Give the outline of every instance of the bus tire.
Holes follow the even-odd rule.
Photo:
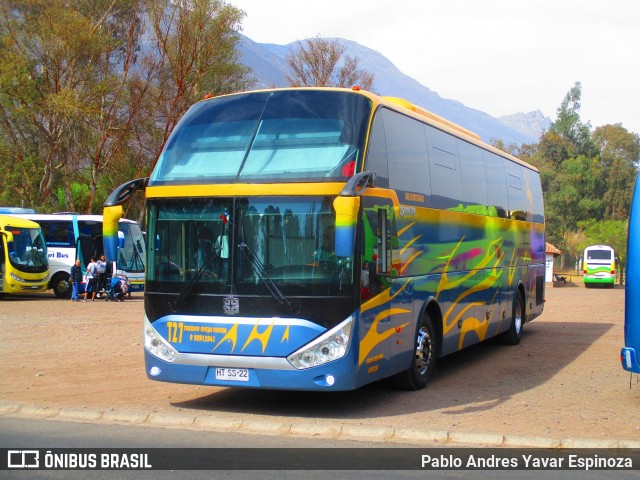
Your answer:
[[[434,372],[436,364],[437,340],[431,319],[426,313],[417,329],[416,336],[415,351],[409,368],[393,377],[394,384],[398,389],[413,391],[424,389]]]
[[[501,334],[500,338],[504,344],[513,345],[518,345],[520,342],[522,337],[525,315],[523,294],[518,290],[515,294],[512,306],[512,314],[511,323],[509,329]]]
[[[52,288],[54,293],[57,298],[65,299],[70,298],[71,294],[71,288],[70,275],[65,273],[59,273],[54,276],[51,282]]]

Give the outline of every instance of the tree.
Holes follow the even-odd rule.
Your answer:
[[[296,51],[290,51],[285,58],[290,70],[290,75],[286,75],[290,85],[296,87],[337,87],[350,88],[356,84],[366,90],[373,90],[374,75],[359,68],[359,59],[347,55],[343,57],[346,47],[337,40],[325,39],[318,37],[312,39],[308,39],[303,42],[297,42],[298,47]]]
[[[156,83],[152,93],[157,124],[161,126],[156,143],[155,159],[159,155],[171,132],[181,117],[194,102],[203,98],[204,94],[218,95],[246,89],[255,82],[249,75],[249,70],[240,64],[236,45],[239,40],[238,30],[240,22],[244,15],[242,11],[220,0],[197,0],[176,2],[169,0],[151,2],[149,14],[156,48],[159,53],[159,59],[156,67]]]
[[[252,84],[248,69],[239,64],[237,48],[239,23],[245,14],[221,0],[158,1],[130,0],[4,0],[0,5],[0,159],[0,172],[3,187],[0,191],[0,203],[33,207],[43,210],[97,211],[107,194],[122,181],[149,174],[172,129],[188,107],[207,93],[216,95],[248,88]]]
[[[63,0],[40,1],[36,0],[26,0],[17,2],[3,2],[0,23],[1,48],[0,53],[0,113],[3,127],[0,136],[24,174],[29,176],[37,190],[30,192],[33,206],[57,207],[55,189],[61,175],[73,160],[73,149],[78,140],[84,138],[84,119],[94,106],[96,91],[103,87],[97,75],[108,55],[116,46],[103,26],[110,13],[117,11],[120,2],[112,0],[81,1],[71,7]]]
[[[605,180],[606,190],[603,194],[603,200],[606,208],[605,217],[614,220],[624,220],[628,218],[630,202],[632,197],[634,184],[638,171],[638,164],[640,160],[640,139],[639,135],[628,131],[619,124],[598,127],[593,134],[593,139],[595,144],[601,152],[599,158],[600,167]]]
[[[566,152],[571,156],[578,155],[593,156],[598,152],[591,138],[591,128],[589,123],[582,123],[579,115],[581,95],[581,82],[576,82],[566,95],[557,111],[557,120],[550,126],[549,133],[558,135],[563,140],[567,141],[573,148]]]
[[[494,138],[490,138],[489,144],[502,151],[511,155],[516,156],[516,157],[520,155],[521,149],[517,144],[513,143],[506,145],[502,139]]]

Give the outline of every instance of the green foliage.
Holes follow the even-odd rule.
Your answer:
[[[575,84],[566,95],[557,111],[557,119],[552,125],[549,131],[567,142],[565,144],[568,148],[567,153],[571,155],[580,155],[591,156],[597,151],[591,137],[589,122],[585,124],[581,122],[579,113],[581,96],[581,85],[579,81]]]
[[[245,89],[253,83],[248,70],[238,62],[239,54],[236,47],[243,12],[221,0],[194,0],[189,2],[126,0],[4,0],[0,4],[0,154],[1,204],[31,206],[42,211],[64,210],[85,213],[98,212],[110,191],[124,181],[149,174],[166,139],[187,108],[206,93],[219,94]],[[135,213],[141,215],[142,202]]]
[[[89,188],[86,184],[72,183],[71,186],[71,193],[74,204],[81,205],[85,203],[89,195]],[[66,211],[66,200],[65,193],[63,188],[58,188],[56,192],[58,204],[54,211]]]
[[[591,220],[580,222],[578,226],[584,233],[585,238],[580,250],[582,250],[590,245],[594,245],[598,244],[611,246],[615,250],[616,254],[622,265],[626,265],[627,251],[627,235],[628,221],[616,220],[597,221],[591,218]]]
[[[580,83],[576,83],[566,96],[558,110],[558,117],[549,130],[543,134],[538,145],[523,147],[521,157],[539,168],[545,201],[547,240],[576,259],[587,245],[600,243],[610,245],[616,249],[623,264],[626,257],[626,226],[633,189],[640,159],[640,139],[638,134],[627,131],[620,124],[600,126],[592,134],[589,125],[581,122],[579,114],[581,90]]]

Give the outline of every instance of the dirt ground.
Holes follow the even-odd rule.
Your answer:
[[[261,391],[158,383],[147,379],[144,372],[142,338],[143,301],[141,293],[122,303],[91,302],[79,303],[56,299],[53,294],[0,300],[0,403],[55,407],[190,414],[200,416],[315,422],[329,421],[344,424],[563,438],[567,437],[606,440],[640,440],[640,382],[621,368],[619,355],[623,342],[624,289],[585,289],[581,283],[547,289],[544,314],[526,326],[522,343],[514,347],[487,342],[441,360],[437,374],[425,391],[398,392],[378,383],[353,392],[317,393]]]

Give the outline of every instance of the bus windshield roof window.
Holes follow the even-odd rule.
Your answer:
[[[213,180],[226,182],[290,180],[301,181],[343,181],[352,176],[362,155],[367,125],[372,103],[364,96],[341,91],[325,92],[300,90],[294,91],[256,92],[216,98],[198,103],[189,110],[168,142],[150,179],[150,186],[171,183],[194,183]]]

